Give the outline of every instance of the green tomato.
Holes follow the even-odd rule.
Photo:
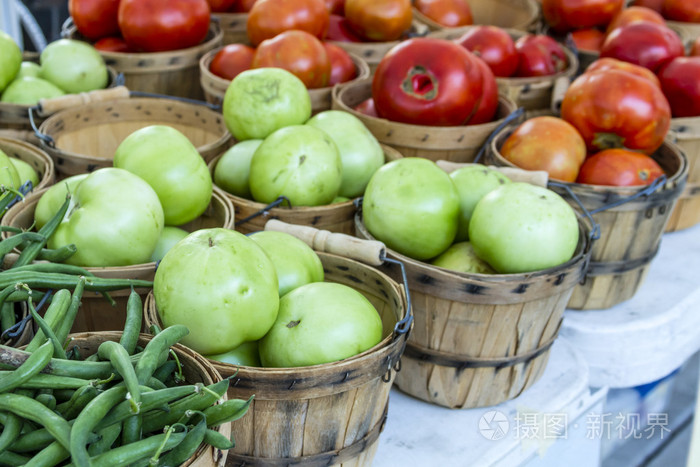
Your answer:
[[[384,164],[384,153],[381,146],[376,138],[369,130],[360,119],[348,112],[336,110],[327,110],[319,113],[309,119],[306,124],[321,129],[329,134],[338,147],[342,163],[342,182],[339,191],[340,196],[352,198],[362,195],[369,180],[376,170]]]
[[[337,195],[342,179],[342,165],[339,153],[336,145],[327,133],[311,126],[301,125],[292,125],[278,130],[267,137],[258,148],[252,157],[250,171],[250,189],[254,200],[264,203],[271,203],[283,194],[288,198],[292,206],[309,206],[328,205]]]
[[[287,233],[272,231],[259,231],[248,236],[259,244],[274,263],[279,283],[279,293],[280,297],[294,289],[308,283],[315,282],[322,282],[324,278],[324,270],[321,260],[314,250],[301,240]]]
[[[271,329],[259,342],[259,350],[261,361],[264,367],[292,367],[307,366],[332,362],[348,358],[368,350],[380,342],[382,338],[382,321],[377,311],[367,298],[353,288],[338,283],[316,282],[299,287],[281,298],[277,319]]]
[[[10,35],[0,30],[0,92],[2,92],[10,82],[14,80],[20,68],[22,60],[22,52]]]
[[[458,229],[455,241],[460,242],[468,240],[468,228],[472,213],[478,201],[486,194],[496,188],[506,183],[510,183],[510,179],[498,171],[484,166],[475,165],[462,167],[450,173],[450,177],[454,183],[458,193],[460,201],[460,212]]]
[[[40,54],[41,77],[54,84],[67,93],[80,93],[104,88],[108,85],[109,74],[103,58],[93,46],[86,42],[70,39],[59,39],[48,44]]]
[[[178,227],[172,226],[164,226],[163,230],[159,238],[155,248],[150,258],[150,261],[156,262],[161,260],[168,251],[179,241],[189,235],[189,232]]]
[[[23,61],[20,66],[19,71],[15,79],[23,77],[40,77],[41,72],[41,68],[39,64],[35,62],[29,61]]]
[[[22,185],[29,180],[32,184],[32,187],[36,187],[39,182],[39,177],[37,171],[28,163],[20,159],[13,157],[9,157],[10,161],[17,171],[20,181],[20,185]]]
[[[231,194],[248,199],[252,198],[249,185],[250,164],[254,153],[263,140],[259,139],[252,139],[238,142],[226,151],[218,161],[214,170],[214,183],[219,187]]]
[[[8,188],[17,189],[22,185],[22,181],[16,169],[9,156],[0,149],[0,188]]]
[[[276,319],[279,305],[278,282],[273,263],[258,244],[239,232],[222,228],[198,229],[172,247],[163,258],[155,274],[153,292],[159,315],[164,326],[179,324],[186,325],[191,332],[180,342],[204,355],[218,354],[229,351],[245,342],[257,340],[266,334]]]
[[[172,127],[164,125],[152,125],[135,131],[121,142],[114,155],[114,166],[132,172],[148,182],[158,195],[162,205],[167,225],[182,225],[200,216],[210,204],[213,186],[210,172],[205,162],[193,144],[184,134]]]
[[[122,266],[148,262],[163,229],[163,211],[155,191],[141,178],[123,169],[109,167],[96,170],[79,183],[71,200],[68,212],[48,242],[48,248],[57,248],[71,243],[76,245],[78,251],[66,261],[72,264],[95,267]]]
[[[363,220],[368,231],[376,238],[397,252],[418,260],[430,259],[445,251],[453,242],[457,230],[459,214],[459,199],[457,191],[449,176],[433,162],[428,159],[414,157],[398,159],[383,165],[372,177],[365,191],[363,202]]]
[[[47,80],[36,77],[26,76],[15,80],[10,83],[5,90],[0,101],[13,104],[34,106],[42,99],[47,99],[59,97],[65,94],[62,90]]]
[[[206,355],[206,358],[213,360],[238,366],[260,367],[262,366],[260,360],[258,348],[259,348],[258,341],[252,341],[250,342],[246,342],[227,352],[211,355]]]
[[[90,174],[84,173],[68,177],[51,186],[43,193],[36,206],[34,215],[37,229],[43,227],[59,210],[63,204],[68,193],[75,194],[77,186]]]
[[[555,267],[571,259],[576,249],[579,237],[579,225],[574,210],[563,198],[551,190],[526,183],[516,182],[503,185],[484,196],[476,205],[469,226],[469,237],[476,254],[491,265],[499,273],[523,273]]]
[[[469,241],[454,243],[447,250],[431,261],[432,265],[463,273],[490,274],[495,274],[496,272],[489,264],[482,260],[476,255],[470,242]]]
[[[286,126],[302,124],[311,117],[311,102],[309,93],[303,82],[292,73],[281,68],[270,67],[245,70],[233,79],[226,90],[222,105],[223,118],[227,127],[236,140],[263,139],[275,131]]]

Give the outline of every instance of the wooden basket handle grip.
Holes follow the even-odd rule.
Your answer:
[[[117,87],[96,90],[84,93],[75,94],[71,94],[49,99],[41,99],[39,102],[39,115],[44,116],[50,115],[58,111],[94,102],[130,98],[129,89],[124,86],[115,86]]]
[[[377,266],[383,264],[386,253],[386,247],[382,242],[374,240],[366,240],[340,233],[336,233],[307,226],[287,223],[272,218],[265,225],[264,230],[283,232],[295,236],[317,251],[329,253],[360,261],[368,265]]]
[[[561,105],[567,90],[568,90],[570,83],[570,78],[566,76],[562,76],[555,79],[552,90],[552,94],[550,104],[550,109],[556,116],[560,115]]]
[[[512,167],[487,165],[486,167],[497,171],[506,176],[514,182],[524,182],[543,187],[547,187],[548,181],[548,173],[545,171],[533,171]],[[442,160],[438,160],[436,163],[441,169],[448,173],[450,173],[462,167],[477,165],[482,166],[482,164],[466,163],[460,163]]]

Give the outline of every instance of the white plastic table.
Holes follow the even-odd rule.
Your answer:
[[[416,399],[393,388],[390,395],[388,417],[372,467],[419,466],[545,466],[574,465],[583,467],[599,465],[600,440],[591,429],[593,424],[587,419],[601,413],[606,390],[590,391],[587,366],[582,358],[565,339],[557,339],[551,350],[550,359],[541,379],[517,398],[493,407],[469,409],[448,409]]]
[[[560,336],[565,337],[581,354],[588,364],[590,371],[590,384],[594,387],[624,388],[637,386],[658,380],[678,368],[692,355],[700,349],[700,224],[687,229],[663,234],[658,255],[652,260],[646,280],[632,299],[605,310],[566,310]]]

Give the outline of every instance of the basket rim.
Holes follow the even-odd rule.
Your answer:
[[[518,10],[526,11],[529,15],[529,19],[526,21],[509,27],[515,29],[524,28],[521,30],[527,30],[537,25],[539,18],[540,8],[535,0],[525,0],[521,3],[527,7]],[[451,29],[451,27],[444,26],[431,19],[422,13],[413,5],[412,7],[414,18],[430,27],[433,30]],[[484,24],[486,23],[474,23],[474,25]]]
[[[32,188],[32,192],[47,188],[54,183],[55,177],[55,165],[53,160],[47,152],[33,144],[25,141],[14,138],[5,137],[0,134],[0,150],[5,150],[6,147],[20,147],[28,152],[33,153],[47,165],[38,184]]]

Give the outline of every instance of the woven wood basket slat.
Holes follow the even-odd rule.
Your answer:
[[[33,187],[33,191],[37,191],[50,186],[54,183],[56,177],[54,163],[50,156],[46,152],[27,142],[17,139],[7,138],[0,136],[0,148],[6,155],[23,161],[27,163],[37,172],[39,180],[37,186]]]
[[[685,118],[672,118],[671,123],[671,128],[669,139],[677,144],[680,149],[685,153],[688,161],[688,176],[686,186],[672,211],[666,228],[666,232],[676,231],[688,228],[700,223],[700,117],[689,117]]]

